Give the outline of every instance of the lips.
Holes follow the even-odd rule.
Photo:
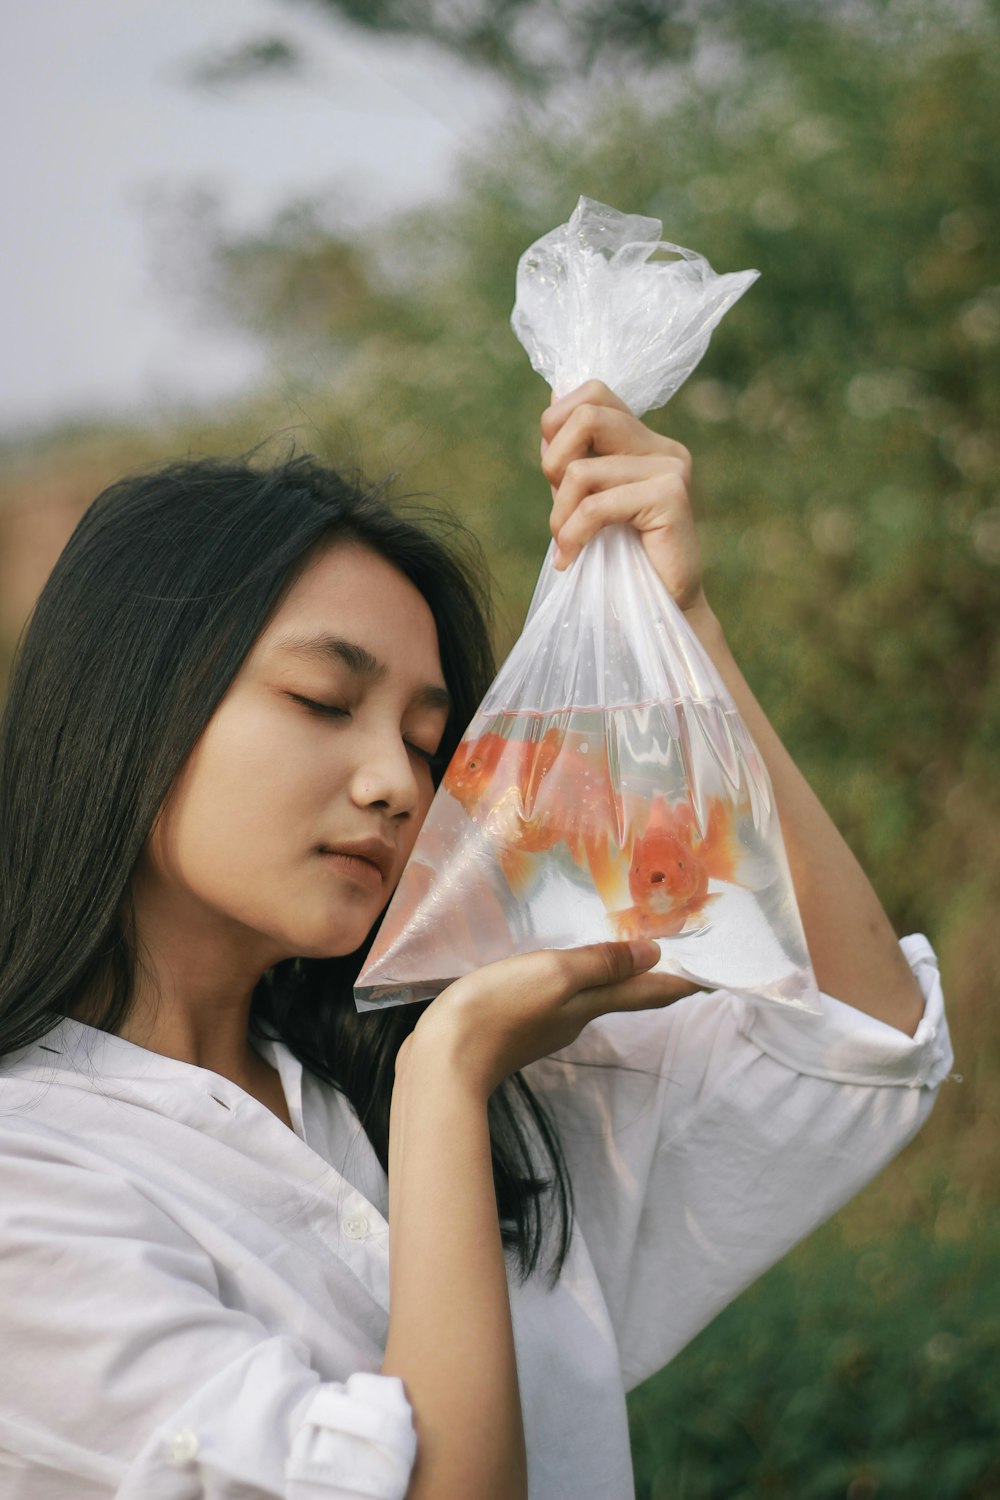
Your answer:
[[[367,862],[376,869],[383,881],[388,879],[395,863],[395,848],[385,841],[375,838],[370,839],[348,842],[329,843],[320,846],[319,853],[338,855]]]

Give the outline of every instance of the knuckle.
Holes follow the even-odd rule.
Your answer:
[[[594,956],[599,968],[600,976],[598,984],[612,984],[623,978],[627,970],[627,948],[623,945],[612,943],[602,943],[594,947]]]
[[[560,475],[560,465],[558,457],[553,447],[549,447],[541,459],[542,472],[550,482],[555,482]]]
[[[584,402],[575,409],[570,420],[572,421],[576,430],[582,434],[590,433],[596,428],[600,417],[600,408],[589,402]]]

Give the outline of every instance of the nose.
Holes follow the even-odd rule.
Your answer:
[[[401,737],[387,733],[368,737],[360,751],[351,781],[351,797],[358,807],[377,807],[392,817],[408,817],[416,810],[420,795],[420,788],[411,755]]]

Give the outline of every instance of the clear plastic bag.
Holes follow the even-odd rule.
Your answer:
[[[556,572],[549,549],[521,635],[490,688],[445,775],[354,991],[359,1009],[427,999],[459,976],[506,955],[615,938],[650,935],[662,946],[659,967],[707,988],[725,987],[808,1012],[820,1009],[767,771],[722,681],[629,526],[600,531],[566,572]],[[520,260],[513,325],[536,370],[562,395],[594,377],[606,382],[637,416],[667,400],[700,361],[716,323],[759,273],[715,274],[702,256],[660,241],[661,224],[582,198],[569,222],[539,240]]]

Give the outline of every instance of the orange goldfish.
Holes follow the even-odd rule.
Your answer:
[[[564,735],[553,725],[539,741],[509,739],[495,732],[487,732],[473,741],[463,741],[448,767],[442,784],[476,821],[491,827],[491,835],[505,845],[536,850],[546,849],[558,840],[559,832],[549,829],[550,818],[532,815],[537,794],[560,751]]]
[[[563,737],[555,726],[547,730],[541,741],[511,739],[492,731],[461,743],[447,769],[443,781],[445,787],[473,817],[482,803],[496,801],[509,786],[516,786],[530,802],[541,777],[545,775],[559,751]],[[495,785],[502,768],[503,785]]]
[[[536,808],[537,794],[561,749],[563,734],[553,725],[539,741],[510,739],[492,730],[460,744],[444,776],[443,785],[473,819],[480,824],[497,847],[499,861],[507,882],[516,894],[521,894],[531,880],[532,862],[529,856],[550,849],[562,836],[550,809]]]
[[[664,797],[653,797],[647,830],[635,839],[627,880],[634,905],[629,909],[611,913],[611,919],[619,938],[673,936],[680,933],[692,917],[700,916],[717,895],[708,893],[709,878],[731,881],[735,878],[738,855],[724,801],[718,797],[709,799],[705,832],[700,834],[689,802],[671,807]]]
[[[621,818],[605,751],[594,755],[585,737],[576,745],[560,729],[552,725],[539,741],[508,739],[493,731],[460,745],[444,777],[444,786],[494,841],[503,873],[515,895],[524,894],[536,870],[533,857],[564,841],[577,864],[587,864],[601,894],[609,900],[615,881],[611,848],[618,854],[617,839]]]

